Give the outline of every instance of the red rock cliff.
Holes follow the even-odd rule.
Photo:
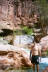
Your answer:
[[[37,7],[34,5],[34,0],[0,0],[0,24],[1,26],[0,28],[2,28],[2,27],[3,26],[3,28],[9,28],[11,27],[12,30],[13,25],[16,27],[21,24],[22,24],[26,25],[31,23],[31,24],[35,22],[37,22],[37,18],[36,20],[37,16],[36,15],[34,19],[33,16],[35,13],[37,15],[38,11]],[[1,25],[1,24],[5,24],[3,25],[5,26]]]

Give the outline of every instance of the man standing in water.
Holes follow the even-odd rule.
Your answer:
[[[32,54],[31,61],[32,65],[33,63],[33,72],[35,72],[35,66],[36,64],[37,72],[39,72],[39,57],[40,55],[41,56],[41,46],[37,43],[33,42],[35,43],[32,45],[31,53],[30,51],[30,57]],[[40,58],[40,62],[41,61],[41,57]]]

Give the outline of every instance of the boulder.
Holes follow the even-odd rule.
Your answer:
[[[48,67],[47,67],[41,72],[48,72]]]
[[[13,30],[13,22],[11,21],[6,21],[8,20],[2,21],[4,20],[1,21],[0,22],[0,29],[6,29]]]
[[[48,35],[46,36],[42,38],[41,37],[40,44],[42,47],[42,49],[46,51],[47,49],[48,51]]]
[[[42,38],[41,37],[40,44],[42,47],[42,56],[47,56],[48,46],[48,35],[46,36]]]
[[[16,46],[8,45],[0,45],[0,69],[4,69],[12,67],[14,68],[27,67],[31,67],[32,66],[31,62],[29,58],[29,55],[21,48],[17,48]]]

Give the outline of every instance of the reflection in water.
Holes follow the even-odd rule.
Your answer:
[[[7,70],[3,71],[5,70],[0,70],[0,72],[33,72],[32,69],[33,68],[25,68],[27,69],[22,69],[16,70],[18,69],[11,70]],[[42,72],[44,68],[45,69],[48,65],[48,64],[42,63],[40,63],[39,66],[40,70],[39,68],[39,72]],[[37,72],[36,70],[35,72]]]
[[[0,70],[0,72],[32,72],[32,69],[23,70],[19,69],[21,70],[7,70],[3,71],[5,70]]]
[[[48,65],[48,58],[41,58],[41,62],[40,62],[39,67],[39,69],[40,67],[39,72],[42,72]],[[33,72],[32,69],[33,68],[24,68],[26,69],[22,69],[16,70],[18,69],[10,70],[12,69],[8,70],[0,70],[0,72]],[[29,49],[25,49],[24,47],[24,49],[29,55],[30,51]],[[37,72],[36,70],[35,72]]]
[[[43,69],[45,69],[48,66],[48,58],[42,58],[42,60],[41,63],[39,64],[39,68],[41,68],[39,69],[39,72],[42,72]],[[0,70],[0,72],[33,72],[32,69],[30,68],[27,69],[27,68],[26,69],[19,69],[19,70],[15,69],[14,70]],[[33,41],[30,41],[31,39],[29,39],[29,42],[28,42],[28,37],[25,36],[25,38],[22,37],[21,38],[23,38],[21,41],[21,43],[29,43]],[[28,53],[28,56],[30,54],[30,50],[29,49],[21,48],[24,50]],[[15,40],[18,41],[19,44],[19,41],[18,40]],[[35,72],[37,72],[36,70]],[[18,37],[19,38],[19,37]],[[26,39],[25,38],[26,38]],[[24,41],[24,42],[23,41]],[[27,41],[27,42],[26,41]]]

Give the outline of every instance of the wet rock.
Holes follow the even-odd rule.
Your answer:
[[[46,67],[47,72],[48,71],[48,67]]]
[[[44,72],[48,72],[48,67],[46,67],[45,70],[41,71]]]
[[[48,35],[46,36],[42,38],[41,37],[40,44],[42,47],[42,55],[45,56],[47,55],[48,45]]]

